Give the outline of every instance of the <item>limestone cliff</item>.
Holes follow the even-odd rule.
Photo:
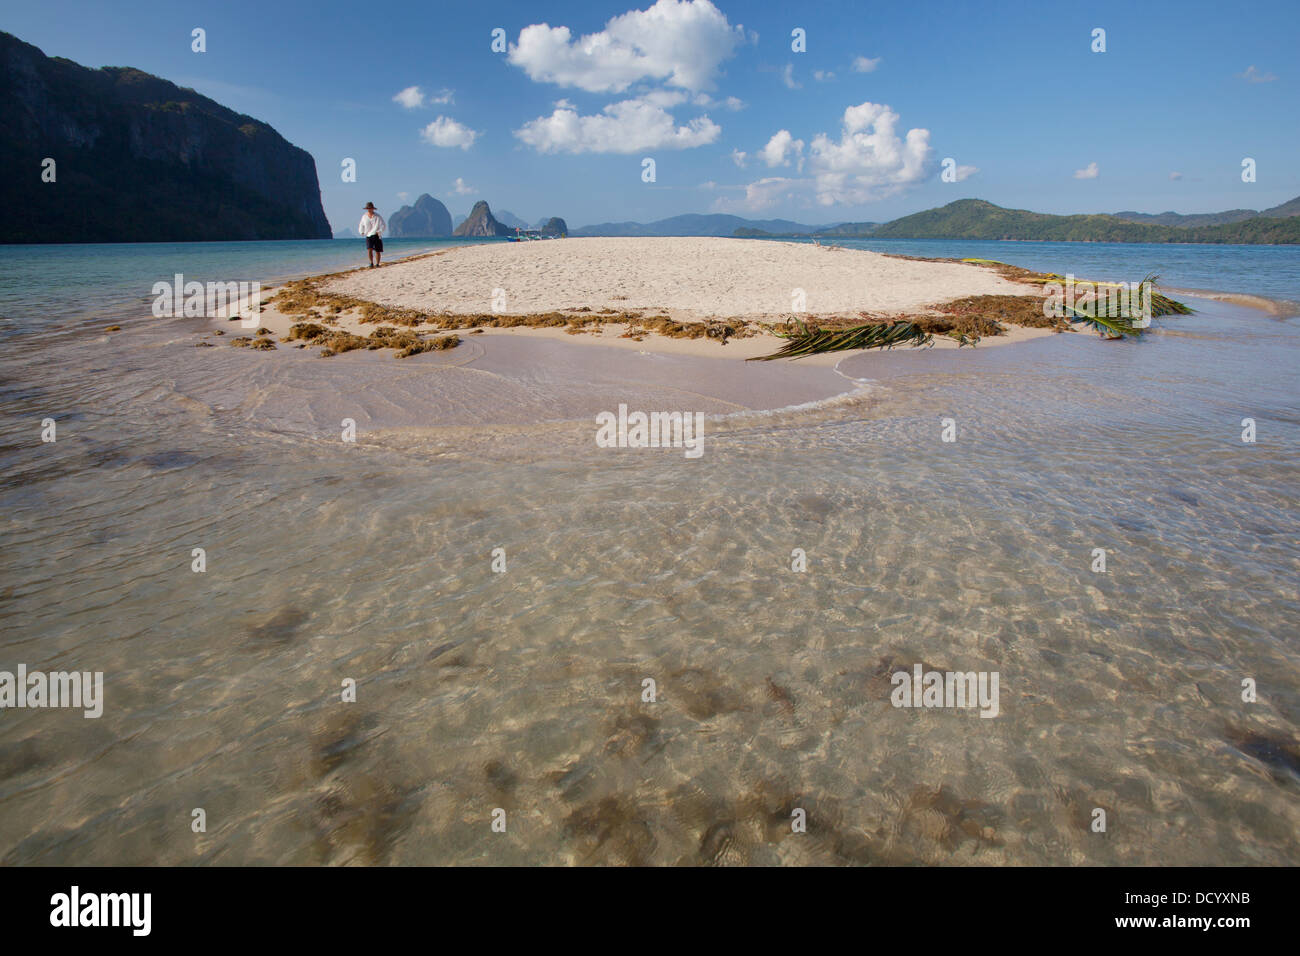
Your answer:
[[[106,242],[330,238],[330,227],[323,211],[314,160],[268,125],[228,109],[202,95],[136,69],[119,67],[89,69],[64,58],[51,58],[8,33],[0,32],[0,157],[5,173],[0,179],[0,203],[9,212],[0,226],[0,242]]]
[[[444,204],[427,194],[422,194],[412,206],[404,206],[388,218],[388,235],[392,238],[421,238],[450,236],[452,232],[451,216]]]
[[[514,230],[498,222],[492,215],[487,202],[483,201],[477,201],[474,206],[469,216],[455,230],[453,235],[470,237],[503,236],[513,235]]]

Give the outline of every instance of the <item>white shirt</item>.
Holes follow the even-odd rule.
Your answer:
[[[386,228],[386,224],[383,218],[377,213],[372,214],[368,213],[360,220],[358,230],[361,235],[367,237],[374,235],[381,235]]]

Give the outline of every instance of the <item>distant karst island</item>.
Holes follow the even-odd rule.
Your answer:
[[[65,58],[53,57],[9,34],[0,31],[0,156],[4,157],[5,176],[0,177],[0,200],[9,211],[24,210],[3,232],[3,242],[18,243],[305,239],[330,238],[331,231],[322,206],[315,162],[310,154],[288,142],[268,124],[235,112],[198,93],[142,71],[125,67],[87,68]]]
[[[569,230],[563,218],[549,217],[532,226],[513,214],[503,213],[501,218],[494,216],[488,203],[482,200],[476,202],[470,213],[453,228],[453,218],[443,203],[426,193],[419,196],[413,205],[404,205],[387,219],[389,238],[495,237],[513,236],[520,231],[546,236],[565,236]],[[352,235],[345,231],[341,235]]]

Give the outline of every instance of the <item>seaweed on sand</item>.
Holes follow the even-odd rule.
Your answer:
[[[275,350],[275,345],[269,338],[255,338],[243,336],[231,340],[230,345],[237,347],[244,347],[259,350]]]
[[[1110,289],[1119,290],[1119,283],[1092,282],[1096,292],[1083,298],[1073,308],[1062,303],[1063,317],[1054,316],[1045,308],[1046,292],[1024,295],[975,295],[931,306],[926,314],[878,318],[864,324],[846,326],[842,320],[832,320],[825,326],[795,322],[771,331],[788,341],[778,352],[757,358],[759,361],[852,349],[891,348],[898,344],[929,345],[934,334],[949,335],[961,345],[975,345],[982,336],[1003,334],[1006,324],[1065,331],[1069,322],[1084,322],[1110,338],[1139,337],[1146,328],[1140,313],[1132,314],[1133,298],[1126,296],[1111,297]],[[1193,311],[1182,303],[1156,291],[1159,276],[1149,273],[1139,286],[1148,288],[1151,317],[1188,314]],[[1042,287],[1065,281],[1064,277],[1050,273],[1038,273],[989,260],[962,260],[995,268],[1006,278]]]
[[[367,336],[361,336],[313,323],[295,323],[290,327],[289,334],[280,341],[287,343],[298,340],[305,344],[324,346],[320,356],[326,357],[349,351],[360,349],[374,350],[386,348],[397,349],[396,358],[402,358],[428,351],[444,350],[456,347],[461,340],[455,335],[424,338],[416,333],[382,325]]]

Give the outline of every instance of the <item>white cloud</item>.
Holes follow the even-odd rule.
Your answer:
[[[743,198],[729,199],[721,197],[714,202],[711,209],[716,212],[738,213],[755,213],[768,209],[782,201],[790,198],[792,193],[799,185],[799,181],[780,177],[769,177],[751,183],[744,187],[745,193]]]
[[[839,203],[854,205],[893,196],[924,178],[931,151],[927,129],[911,129],[901,138],[895,130],[900,118],[886,105],[867,102],[846,108],[838,141],[823,132],[816,135],[803,156],[804,144],[787,130],[778,131],[759,154],[769,166],[788,165],[793,159],[801,173],[806,165],[808,178],[763,178],[745,187],[745,199],[716,201],[716,211],[760,211],[782,201],[800,198],[827,206]],[[966,176],[975,173],[975,167],[960,167]]]
[[[567,27],[552,27],[545,23],[526,26],[508,52],[509,62],[523,69],[533,81],[575,87],[591,92],[622,92],[635,82],[651,79],[694,91],[713,88],[715,75],[721,63],[732,55],[745,38],[743,27],[730,25],[725,15],[708,0],[660,0],[647,10],[633,10],[608,20],[603,31],[574,38]]]
[[[409,198],[410,194],[408,193],[410,192],[403,191],[396,193],[399,200],[405,203]]]
[[[798,89],[802,86],[793,79],[793,64],[788,62],[782,72],[782,80],[785,86],[790,89]]]
[[[817,70],[814,73],[814,78],[819,82],[825,82],[835,78],[835,74],[833,71]]]
[[[733,149],[731,157],[736,166],[742,168],[746,167],[748,154],[744,151]]]
[[[956,165],[953,170],[955,182],[962,182],[979,171],[977,167],[965,165]]]
[[[881,62],[882,58],[879,57],[873,58],[862,56],[857,56],[852,63],[852,68],[854,72],[867,73],[874,72]]]
[[[477,192],[477,188],[466,184],[462,177],[457,177],[454,182],[451,190],[458,195],[464,195]]]
[[[423,129],[421,134],[422,138],[434,146],[450,148],[459,147],[463,149],[468,149],[480,133],[463,125],[448,117],[440,115]]]
[[[772,136],[761,152],[762,157],[768,167],[785,166],[790,165],[791,160],[797,158],[801,159],[804,147],[803,140],[795,139],[788,130],[782,129]]]
[[[1183,177],[1183,173],[1178,171],[1172,171],[1169,175],[1169,179],[1173,181],[1181,180]]]
[[[1099,168],[1098,163],[1094,161],[1089,163],[1086,167],[1074,171],[1073,176],[1076,179],[1096,179],[1099,175]]]
[[[392,97],[393,101],[398,103],[408,109],[413,109],[422,106],[424,101],[424,95],[419,86],[412,86],[404,89]]]
[[[714,142],[722,130],[705,115],[694,119],[684,126],[676,126],[673,116],[661,106],[643,97],[608,104],[600,114],[582,116],[572,107],[556,108],[549,117],[538,117],[513,132],[518,139],[543,153],[631,153],[649,149],[686,149]]]
[[[1275,74],[1264,72],[1260,72],[1254,65],[1250,65],[1243,73],[1236,74],[1237,78],[1244,79],[1252,83],[1263,83],[1276,81],[1278,78]]]
[[[639,95],[636,99],[662,109],[666,110],[681,104],[687,100],[687,96],[684,92],[671,90],[652,90]],[[577,109],[570,104],[569,109]]]
[[[694,105],[704,108],[718,107],[734,111],[739,111],[745,107],[745,102],[734,96],[729,96],[720,101],[713,98],[706,93],[697,93],[690,99]]]
[[[928,129],[910,129],[902,139],[894,131],[900,117],[886,105],[865,102],[845,109],[840,138],[837,142],[824,133],[813,138],[809,150],[809,168],[814,177],[817,202],[823,205],[842,203],[856,204],[892,195],[921,180],[930,151]]]
[[[425,94],[420,86],[413,86],[403,89],[391,99],[408,109],[415,109],[425,105],[448,104],[454,102],[454,91],[446,87],[435,94]]]

